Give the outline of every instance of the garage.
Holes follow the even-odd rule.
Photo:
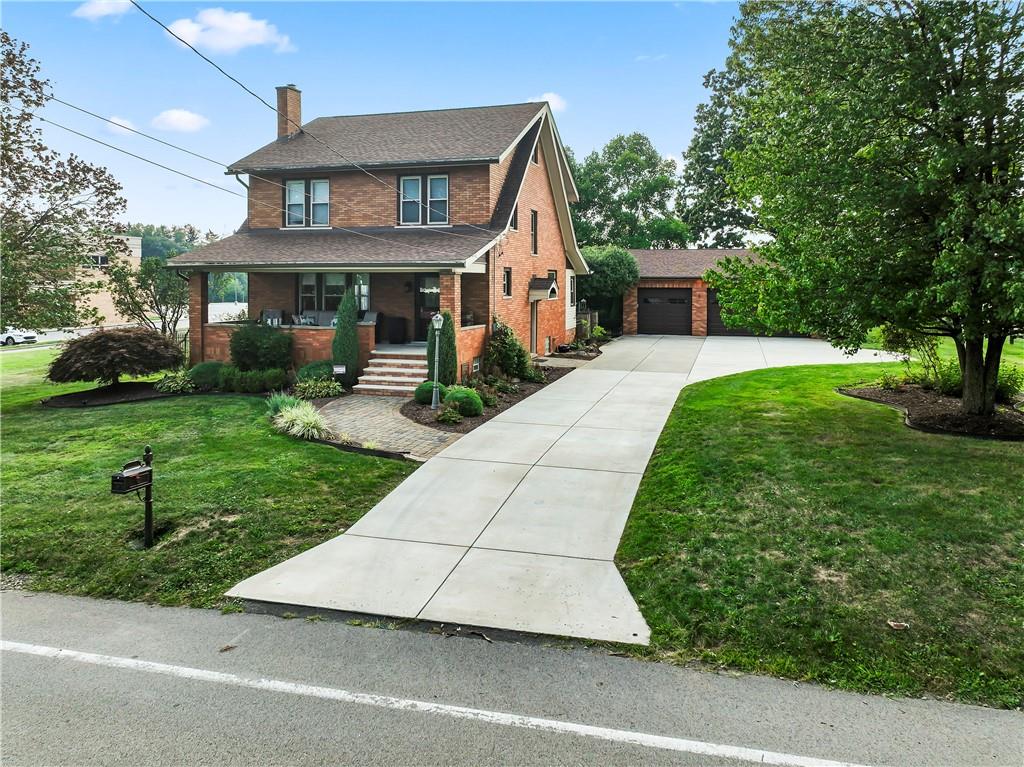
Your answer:
[[[718,301],[716,290],[709,288],[707,292],[708,296],[707,313],[707,329],[708,335],[754,336],[755,334],[751,330],[741,327],[727,327],[722,320],[721,311],[721,307]]]
[[[641,334],[674,335],[690,335],[692,331],[692,288],[646,288],[640,287],[637,292],[637,332]]]

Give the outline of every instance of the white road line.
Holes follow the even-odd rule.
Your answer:
[[[793,767],[861,767],[855,764],[737,746],[719,744],[486,710],[371,694],[351,692],[340,689],[271,679],[242,677],[235,674],[141,660],[4,640],[0,644],[0,650],[54,659],[71,661],[272,692],[289,694],[394,710],[437,715],[495,725],[587,737],[604,741],[755,763]]]

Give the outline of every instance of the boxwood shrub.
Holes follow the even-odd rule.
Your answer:
[[[196,390],[201,391],[210,391],[218,388],[220,384],[220,375],[225,363],[218,361],[208,361],[197,364],[187,372]]]
[[[434,381],[425,381],[416,387],[414,398],[417,403],[427,405],[432,403]],[[438,384],[439,394],[439,400],[444,402],[448,389],[444,384]]]
[[[474,417],[483,414],[483,403],[478,393],[474,390],[470,388],[462,386],[451,386],[448,390],[445,396],[444,401],[446,405],[454,405],[458,410],[460,414],[466,417]]]
[[[296,380],[301,381],[320,378],[327,378],[329,379],[333,377],[333,360],[322,360],[309,363],[299,368],[296,374]]]

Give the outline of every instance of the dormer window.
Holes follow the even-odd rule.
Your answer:
[[[300,179],[285,181],[285,225],[290,228],[305,227],[329,227],[329,181],[325,179]]]
[[[400,226],[445,225],[449,224],[449,177],[445,174],[430,174],[432,175],[402,176],[399,182],[400,193],[399,210],[399,222]]]

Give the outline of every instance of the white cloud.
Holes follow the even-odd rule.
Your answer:
[[[182,39],[197,48],[216,53],[232,54],[250,46],[272,46],[277,53],[292,52],[296,50],[289,37],[279,32],[276,26],[265,20],[254,19],[249,12],[229,11],[222,8],[208,8],[198,12],[194,19],[180,19],[170,24],[169,28]]]
[[[131,10],[133,6],[126,0],[88,0],[73,11],[72,15],[76,17],[89,19],[93,21],[104,17],[113,16],[119,16]]]
[[[668,54],[664,53],[658,54],[640,54],[634,57],[634,62],[657,62],[666,60],[668,58]]]
[[[529,101],[534,102],[547,101],[553,112],[560,112],[565,111],[568,107],[568,103],[562,96],[557,93],[551,92],[545,92],[542,95],[530,98]]]
[[[108,118],[110,122],[107,123],[107,129],[116,135],[131,135],[131,129],[136,128],[130,120],[114,115]]]
[[[170,109],[162,112],[152,119],[152,125],[158,129],[179,132],[197,132],[209,124],[209,120],[204,116],[184,109]]]

